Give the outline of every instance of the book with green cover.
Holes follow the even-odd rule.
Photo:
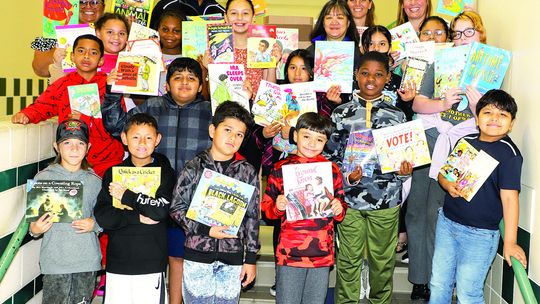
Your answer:
[[[68,93],[70,102],[70,106],[72,110],[78,111],[85,115],[96,118],[102,118],[101,109],[101,105],[98,86],[96,83],[91,83],[80,85],[68,86]]]
[[[49,212],[52,222],[57,222],[70,223],[74,220],[82,218],[83,188],[82,182],[78,181],[52,180],[38,180],[28,179],[26,186],[26,207],[25,218],[27,222],[34,222],[45,213]]]
[[[135,18],[135,22],[141,25],[146,26],[150,26],[150,20],[152,11],[155,5],[156,0],[112,0],[110,3],[110,12],[111,12],[126,16],[126,18],[132,17]]]

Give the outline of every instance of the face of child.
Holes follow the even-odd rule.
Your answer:
[[[437,43],[442,43],[447,41],[447,36],[443,25],[439,21],[433,20],[429,20],[431,21],[426,22],[420,32],[419,38],[421,42],[429,41],[433,41]]]
[[[227,11],[224,17],[225,22],[232,25],[234,33],[241,34],[246,33],[248,29],[249,24],[254,23],[255,19],[250,4],[245,0],[236,0],[231,2]]]
[[[365,18],[367,14],[369,9],[371,9],[372,4],[371,0],[348,0],[347,3],[350,10],[354,19],[360,19]],[[356,25],[360,26],[359,24]]]
[[[96,41],[88,39],[81,39],[75,47],[72,54],[72,59],[79,73],[94,73],[98,70],[96,69],[103,64],[103,59],[100,52],[99,45]]]
[[[213,159],[217,161],[223,161],[230,160],[239,149],[245,136],[246,130],[246,125],[241,121],[235,118],[225,118],[225,120],[220,123],[215,127],[212,123],[209,127],[209,134],[212,139],[212,145],[210,151]]]
[[[337,8],[333,8],[328,15],[324,16],[324,27],[328,41],[341,41],[345,36],[347,29],[349,26],[349,21],[346,15],[341,9]]]
[[[96,30],[96,34],[103,42],[105,50],[105,53],[113,54],[117,54],[125,48],[127,41],[128,36],[128,32],[123,21],[116,19],[107,20],[100,30]]]
[[[308,158],[312,158],[317,156],[321,154],[327,141],[327,138],[325,134],[313,131],[305,128],[303,128],[294,131],[294,139],[297,143],[297,155],[301,157]]]
[[[161,22],[158,29],[162,49],[163,53],[168,54],[179,54],[181,51],[181,40],[182,36],[180,19],[172,17],[165,17]]]
[[[371,41],[370,42],[368,51],[376,51],[380,53],[383,53],[388,54],[390,50],[390,44],[388,40],[383,34],[379,32],[375,32],[371,37]]]
[[[154,127],[146,124],[136,125],[138,124],[133,124],[126,133],[122,131],[121,136],[123,144],[127,146],[132,161],[135,166],[144,166],[152,161],[151,155],[161,140],[161,136]]]
[[[502,138],[509,133],[512,129],[514,122],[509,112],[499,109],[491,104],[482,108],[478,114],[477,120],[477,124],[480,130],[480,140],[489,142],[493,142],[498,140]]]
[[[457,39],[453,39],[454,44],[455,46],[466,45],[470,44],[473,42],[479,42],[480,40],[480,34],[479,32],[475,30],[474,26],[471,21],[459,19],[454,24],[453,32],[459,32],[461,33],[461,37]],[[464,32],[469,32],[473,31],[474,29],[474,33],[471,37],[467,37]]]
[[[426,15],[427,7],[427,1],[425,0],[403,0],[403,9],[409,20],[413,20],[424,19]]]
[[[289,82],[292,83],[306,82],[310,80],[310,76],[307,67],[306,67],[303,59],[299,56],[294,56],[291,60],[287,69],[287,73]]]
[[[166,89],[170,94],[173,99],[176,103],[180,105],[184,105],[189,103],[195,100],[198,92],[202,91],[202,86],[195,73],[185,70],[183,71],[175,71],[171,76],[169,80],[166,85]]]
[[[83,160],[87,152],[89,147],[87,143],[78,139],[74,138],[70,138],[59,143],[54,143],[53,145],[61,157],[61,165],[66,169],[72,172],[77,171],[81,166]]]
[[[103,15],[104,9],[104,4],[102,0],[83,0],[79,2],[79,24],[94,23]]]
[[[375,61],[367,61],[358,69],[357,76],[357,80],[361,97],[367,100],[378,98],[383,90],[386,82],[390,81],[390,74],[386,71],[384,66],[382,63]]]

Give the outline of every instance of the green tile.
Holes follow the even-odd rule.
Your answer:
[[[34,280],[35,284],[35,294],[39,293],[43,288],[43,283],[42,278],[43,280],[43,275],[41,274]]]
[[[21,108],[25,108],[27,105],[27,97],[23,96],[21,97],[20,98],[20,106]]]
[[[27,83],[26,88],[26,95],[28,96],[32,96],[33,94],[33,80],[31,79],[27,79],[26,82]]]
[[[11,189],[12,188],[16,186],[16,178],[17,170],[18,169],[15,168],[11,169],[0,172],[0,192]]]
[[[11,297],[9,298],[5,301],[1,304],[12,304],[13,302],[13,298]]]
[[[14,114],[13,107],[14,109],[14,102],[13,97],[7,97],[6,100],[6,113],[7,115],[11,115]]]
[[[14,299],[13,304],[23,304],[27,302],[34,297],[34,282],[32,281],[29,283],[20,290],[14,294],[13,299]]]
[[[6,91],[7,91],[6,86],[6,78],[0,78],[0,96],[7,96]]]
[[[18,96],[22,95],[20,93],[21,82],[20,79],[16,78],[14,79],[13,80],[13,96]]]
[[[518,243],[522,248],[527,256],[529,256],[530,244],[530,233],[519,227],[518,228],[517,241]]]
[[[513,299],[514,279],[514,274],[513,269],[505,262],[507,261],[503,261],[503,269],[502,288],[501,295],[504,300],[508,303],[513,303]]]
[[[0,238],[0,252],[2,252],[2,254],[7,247],[10,241],[13,234],[12,233]]]
[[[38,84],[38,93],[41,94],[45,89],[45,80],[43,79],[39,79]]]
[[[33,163],[31,164],[26,165],[19,167],[18,168],[18,179],[17,177],[18,182],[17,185],[21,185],[26,184],[27,180],[30,179],[34,178],[38,171],[38,163]]]
[[[536,283],[531,280],[530,281],[532,288],[534,294],[536,299],[540,302],[540,286],[536,284]]]

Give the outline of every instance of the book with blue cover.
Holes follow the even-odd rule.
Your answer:
[[[435,50],[434,78],[435,80],[434,97],[435,99],[443,97],[448,89],[458,86],[466,64],[468,55],[472,45],[465,45],[448,48]]]
[[[352,172],[358,166],[360,166],[362,170],[362,176],[372,177],[375,166],[378,162],[373,136],[371,129],[365,129],[351,132],[348,141],[344,154],[342,169],[345,172]]]
[[[315,41],[315,48],[314,80],[317,91],[321,91],[326,92],[332,85],[340,85],[342,93],[352,93],[354,57],[354,48],[357,47],[353,41]]]
[[[448,15],[454,17],[456,16],[463,11],[465,7],[469,7],[473,8],[475,0],[439,0],[438,2],[437,9],[437,13]]]

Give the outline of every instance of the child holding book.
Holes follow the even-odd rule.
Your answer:
[[[392,279],[395,261],[395,251],[397,240],[399,206],[402,202],[402,188],[412,171],[412,165],[406,161],[402,161],[399,172],[382,173],[379,164],[375,164],[372,177],[362,176],[362,169],[358,166],[351,172],[343,172],[344,180],[345,199],[349,208],[344,219],[337,227],[338,238],[340,242],[337,257],[337,271],[335,295],[336,303],[357,302],[360,294],[360,282],[362,261],[364,257],[364,250],[367,245],[367,257],[369,268],[370,301],[378,303],[390,303],[392,293]],[[356,77],[359,89],[353,92],[353,100],[336,108],[331,117],[334,129],[325,149],[331,160],[341,165],[350,133],[361,128],[376,129],[399,124],[406,122],[405,114],[401,110],[385,100],[383,93],[385,83],[390,80],[389,59],[387,55],[376,52],[368,52],[361,57],[360,64]]]
[[[93,210],[101,185],[100,179],[90,167],[86,157],[89,146],[89,133],[88,126],[81,120],[69,119],[59,123],[56,135],[56,141],[53,145],[57,152],[57,156],[53,163],[35,176],[34,180],[52,180],[79,181],[83,183],[82,208],[82,218],[69,223],[53,223],[51,213],[46,211],[36,222],[31,222],[29,232],[31,236],[35,238],[43,236],[40,253],[40,266],[43,277],[43,303],[90,303],[97,273],[101,268],[101,256],[97,234],[101,229],[94,219]]]
[[[334,196],[330,204],[334,217],[309,219],[294,221],[287,221],[285,217],[288,201],[284,194],[283,175],[281,170],[284,165],[324,162],[329,162],[321,154],[332,129],[331,121],[316,113],[304,113],[299,118],[293,135],[298,147],[296,155],[292,155],[276,164],[268,177],[268,185],[262,203],[262,207],[267,217],[271,219],[280,219],[281,226],[276,253],[277,266],[276,271],[276,302],[281,304],[288,303],[325,303],[330,267],[334,265],[334,223],[343,220],[347,206],[343,200],[343,193],[341,174],[337,165],[332,163],[332,175],[334,191]],[[311,183],[311,196],[315,197]],[[314,203],[312,207],[312,213],[316,212]]]
[[[167,265],[167,229],[166,225],[174,183],[175,174],[167,157],[154,151],[160,142],[162,137],[158,130],[158,125],[154,117],[144,113],[138,113],[129,118],[121,135],[123,144],[127,146],[129,153],[129,157],[121,163],[108,169],[103,178],[102,187],[94,211],[97,222],[105,229],[109,236],[106,266],[107,278],[105,303],[166,303],[165,273]],[[113,180],[113,168],[117,167],[148,168],[160,168],[160,183],[154,195],[148,195],[128,189],[121,183]],[[128,206],[123,209],[113,206],[113,198]]]
[[[438,181],[446,192],[444,204],[438,215],[432,271],[430,283],[431,293],[430,303],[450,303],[455,284],[459,301],[463,303],[484,303],[483,290],[485,280],[498,248],[499,238],[499,222],[503,218],[505,226],[503,254],[509,266],[513,256],[526,267],[527,263],[526,256],[523,250],[517,243],[517,232],[518,228],[520,179],[523,160],[521,153],[507,134],[512,130],[517,111],[515,100],[507,93],[501,90],[490,90],[483,95],[476,106],[477,123],[480,133],[463,137],[478,151],[482,150],[498,161],[498,165],[481,186],[470,202],[466,201],[457,187],[457,182],[451,182],[439,174]]]
[[[174,192],[170,214],[172,218],[182,226],[186,233],[184,270],[183,279],[183,295],[185,303],[238,303],[241,286],[246,286],[254,280],[256,273],[256,254],[259,249],[259,182],[258,171],[237,153],[249,127],[253,122],[250,113],[237,103],[228,101],[221,104],[217,107],[208,130],[213,141],[210,149],[202,152],[186,164],[178,176],[178,180]],[[212,170],[256,187],[255,191],[248,204],[245,215],[237,235],[231,235],[224,232],[227,226],[214,226],[210,227],[187,218],[186,214],[192,201],[195,190],[205,168]]]

